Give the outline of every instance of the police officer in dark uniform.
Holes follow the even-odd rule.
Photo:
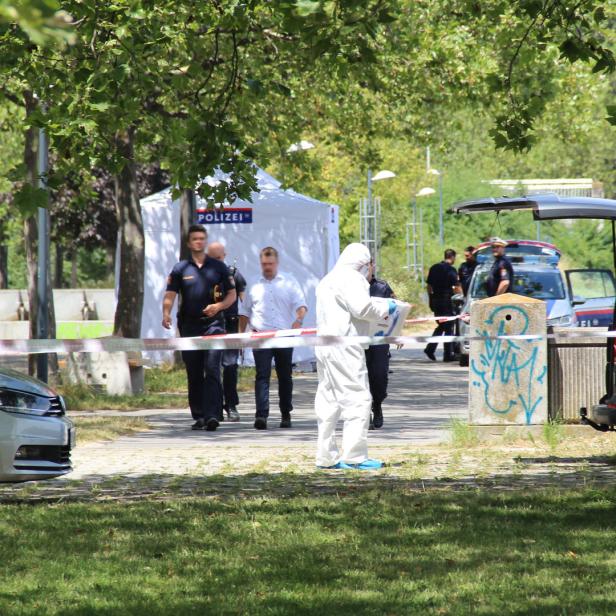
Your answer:
[[[456,253],[452,248],[444,251],[444,260],[431,266],[427,279],[427,290],[429,298],[429,305],[435,316],[454,316],[455,312],[452,303],[452,295],[461,291],[458,275],[453,265],[456,258]],[[454,321],[450,320],[438,324],[431,336],[453,335],[454,329]],[[455,361],[453,343],[444,343],[444,351],[443,362]],[[436,361],[435,352],[437,348],[437,343],[430,343],[425,347],[424,352],[430,360]]]
[[[477,262],[475,258],[474,251],[475,250],[473,246],[467,246],[464,250],[464,254],[465,260],[458,269],[458,275],[462,289],[463,294],[466,296],[468,292],[471,280],[474,272],[477,266]]]
[[[223,351],[222,362],[223,374],[222,378],[223,394],[223,407],[230,422],[239,422],[240,418],[237,408],[239,404],[239,397],[237,393],[239,349],[227,349]],[[238,301],[243,300],[247,284],[245,279],[234,264],[229,270],[234,279],[237,299],[225,312],[225,325],[226,333],[230,334],[239,333]],[[208,256],[224,262],[226,255],[224,245],[215,241],[208,246]],[[220,418],[224,420],[221,410]]]
[[[383,425],[382,403],[387,396],[389,365],[390,356],[388,343],[383,345],[371,345],[365,352],[369,383],[370,390],[372,397],[372,415],[370,425],[370,429],[380,429]],[[373,276],[370,282],[370,296],[374,297],[391,298],[395,298],[394,292],[386,281],[378,279]]]
[[[189,228],[187,241],[191,256],[175,265],[168,279],[167,289],[163,301],[163,327],[171,329],[171,312],[176,296],[180,294],[180,304],[178,314],[178,328],[182,337],[221,334],[225,332],[224,313],[237,299],[234,280],[225,263],[206,256],[207,233],[203,225],[193,225]],[[221,369],[222,351],[218,350],[181,351],[187,372],[189,405],[194,421],[192,429],[214,431],[218,427],[222,403]]]
[[[494,258],[494,262],[489,273],[486,283],[487,295],[491,297],[512,291],[514,276],[513,268],[511,262],[505,255],[507,242],[497,237],[491,240],[492,250]]]

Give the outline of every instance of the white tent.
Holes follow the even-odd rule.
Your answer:
[[[197,204],[198,221],[206,226],[210,242],[219,241],[225,245],[228,265],[235,264],[250,284],[260,276],[259,251],[266,246],[274,246],[280,253],[280,270],[294,275],[302,287],[307,298],[308,310],[304,323],[307,328],[315,325],[315,289],[318,282],[334,265],[339,255],[338,206],[324,203],[289,190],[283,190],[279,182],[260,169],[257,175],[259,192],[253,194],[253,202],[237,201],[231,206],[209,210],[200,199]],[[165,330],[161,324],[161,306],[168,274],[179,258],[180,246],[180,202],[172,198],[170,188],[141,199],[141,204],[145,233],[145,291],[141,333],[142,337],[172,337],[176,332]],[[309,361],[315,356],[311,348],[301,348],[294,351],[294,362]],[[169,354],[155,354],[158,361],[169,358]]]

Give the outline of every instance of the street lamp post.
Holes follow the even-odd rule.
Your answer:
[[[439,241],[441,248],[444,246],[444,233],[443,210],[443,174],[436,169],[430,168],[428,171],[429,174],[438,176],[439,205]]]
[[[382,170],[373,175],[371,169],[368,169],[367,178],[367,200],[364,205],[360,204],[360,241],[367,245],[374,260],[375,266],[375,273],[378,267],[378,256],[380,228],[380,209],[378,205],[372,197],[372,182],[390,179],[397,176],[394,172],[387,170]]]
[[[37,290],[38,301],[37,312],[37,338],[46,339],[49,335],[49,317],[48,306],[49,302],[48,291],[49,249],[49,212],[47,207],[38,207],[38,257]],[[47,191],[48,157],[48,148],[46,132],[42,127],[39,131],[38,160],[38,180],[39,188]],[[37,377],[44,382],[48,382],[48,354],[42,353],[37,356]]]
[[[413,198],[413,251],[415,275],[417,274],[418,264],[418,247],[417,242],[418,236],[421,236],[421,241],[422,261],[423,263],[423,235],[421,227],[422,223],[422,218],[420,215],[419,230],[419,234],[417,227],[417,198],[420,197],[429,196],[435,194],[435,190],[430,187],[424,187],[415,194]],[[423,278],[423,269],[419,267],[422,280]]]

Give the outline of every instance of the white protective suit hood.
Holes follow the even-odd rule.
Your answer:
[[[363,244],[353,243],[345,248],[331,272],[320,282],[316,289],[317,301],[317,330],[320,335],[367,335],[370,323],[388,316],[387,310],[373,302],[369,294],[369,284],[367,278],[371,257],[368,249]]]
[[[367,247],[359,243],[352,243],[345,248],[341,254],[334,268],[349,268],[358,271],[368,280],[369,266],[371,262],[371,256]]]

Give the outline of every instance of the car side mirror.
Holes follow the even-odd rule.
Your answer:
[[[579,296],[575,295],[577,296],[573,296],[572,301],[572,306],[582,305],[582,304],[586,303],[586,298]]]

